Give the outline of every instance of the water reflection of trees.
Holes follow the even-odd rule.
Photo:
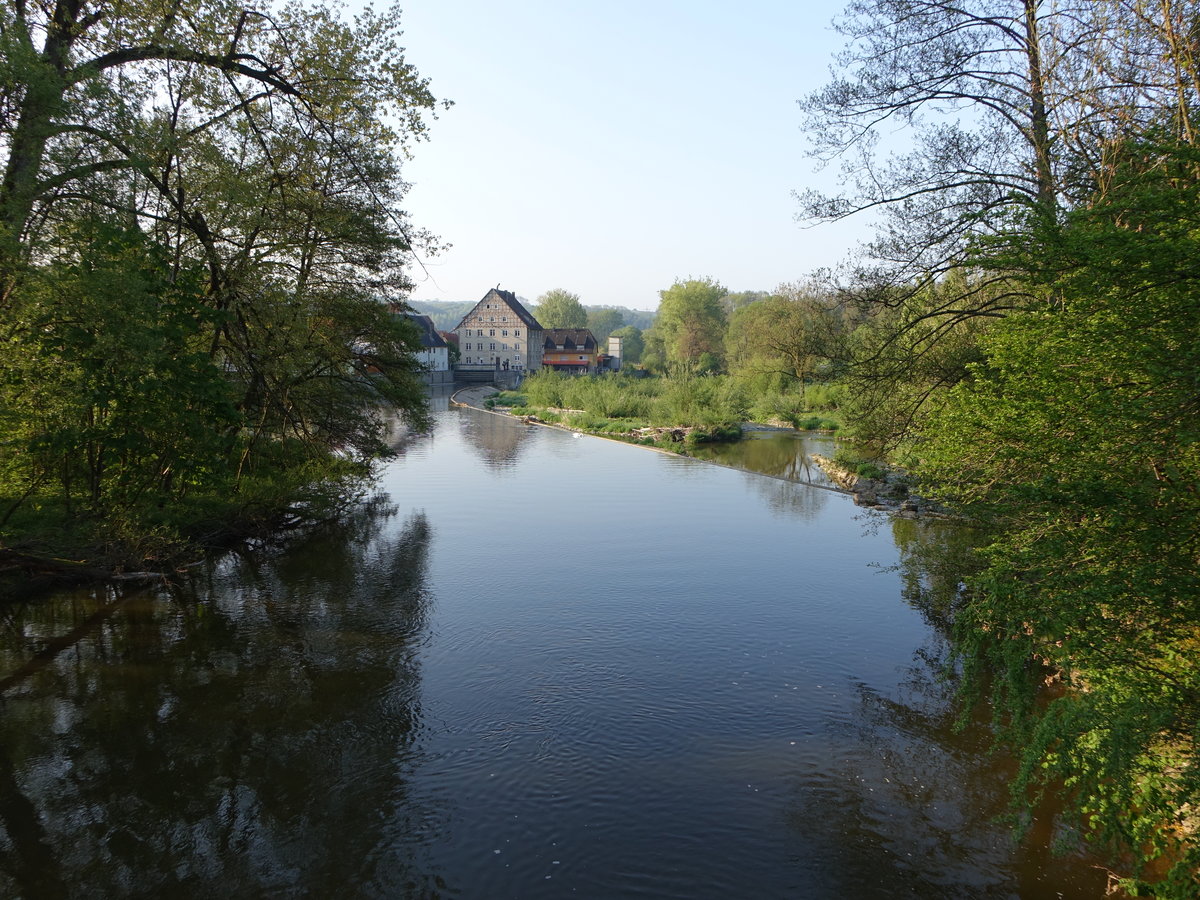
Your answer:
[[[950,627],[956,606],[964,600],[962,581],[976,563],[973,552],[978,535],[958,524],[891,518],[891,526],[901,558],[896,570],[901,579],[903,599],[920,612],[931,630],[925,643],[916,650],[896,689],[886,694],[858,683],[859,709],[851,721],[839,724],[832,740],[839,763],[833,777],[825,775],[797,783],[790,823],[807,844],[827,847],[837,895],[861,897],[957,898],[962,897],[1090,898],[1104,895],[1107,873],[1072,854],[1055,855],[1055,845],[1069,845],[1071,836],[1055,831],[1053,810],[1047,809],[1020,843],[1013,838],[1007,789],[1016,768],[1011,758],[992,750],[990,709],[982,707],[964,712],[955,694]]]
[[[806,483],[829,484],[821,469],[813,463],[808,451],[808,439],[790,431],[759,436],[750,436],[733,443],[697,448],[694,454],[698,457],[738,468],[795,482]]]
[[[774,513],[806,520],[815,519],[829,499],[830,493],[822,489],[774,477],[764,477],[760,475],[749,475],[745,480],[748,488],[761,497]]]
[[[465,410],[458,418],[460,430],[466,444],[479,453],[485,464],[496,470],[510,469],[518,457],[521,447],[529,438],[531,428],[516,419],[477,411]]]
[[[838,895],[871,898],[1021,897],[1030,900],[1081,900],[1104,896],[1108,875],[1076,852],[1059,854],[1058,848],[1071,845],[1069,835],[1055,831],[1051,814],[1040,818],[1020,842],[1015,839],[1008,813],[1008,784],[1016,768],[1011,758],[991,751],[988,711],[980,708],[962,724],[951,686],[942,676],[946,644],[935,636],[921,651],[896,692],[890,697],[858,684],[861,705],[855,719],[844,726],[836,741],[841,762],[836,776],[818,785],[799,785],[792,822],[810,840],[836,842],[848,864],[837,872]]]
[[[902,582],[902,597],[919,612],[929,625],[943,635],[948,635],[956,607],[966,599],[964,580],[979,570],[980,562],[976,552],[981,536],[977,530],[956,522],[902,518],[894,515],[891,519],[892,533],[900,558],[896,568]]]
[[[418,652],[426,627],[428,524],[420,515],[396,524],[393,510],[377,502],[340,529],[316,533],[286,552],[228,557],[189,586],[128,598],[85,639],[7,691],[0,738],[0,896],[62,896],[66,885],[94,896],[243,896],[297,892],[334,896],[350,885],[369,885],[383,895],[437,896],[439,881],[420,864],[420,836],[436,828],[437,810],[411,795],[409,780],[420,722]],[[24,608],[15,614],[1,639],[6,663],[35,649],[25,635],[49,634],[113,601],[91,594]]]

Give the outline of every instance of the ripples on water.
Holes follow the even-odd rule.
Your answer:
[[[984,760],[982,730],[953,733],[945,686],[934,677],[941,639],[902,595],[897,556],[889,521],[868,525],[845,496],[609,442],[581,439],[480,413],[449,409],[430,436],[408,440],[380,482],[385,495],[339,527],[314,534],[287,551],[227,556],[187,587],[129,595],[77,594],[7,612],[0,675],[21,670],[51,637],[78,629],[82,638],[5,687],[0,728],[0,896],[760,897],[1094,897],[1103,881],[1083,863],[1013,846],[993,817],[1002,810],[1004,767]]]

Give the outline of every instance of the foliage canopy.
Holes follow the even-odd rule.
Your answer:
[[[418,250],[434,250],[431,238],[411,227],[399,205],[405,190],[400,165],[436,105],[426,83],[403,58],[397,10],[362,13],[350,23],[326,4],[243,6],[234,2],[105,3],[94,0],[10,4],[0,11],[0,323],[0,415],[7,427],[0,463],[0,520],[9,521],[22,503],[84,512],[98,522],[138,510],[172,509],[201,492],[235,498],[247,479],[299,466],[310,483],[322,463],[337,471],[345,460],[363,462],[384,448],[382,404],[392,404],[419,427],[425,416],[412,328],[387,310],[409,285],[403,271]]]

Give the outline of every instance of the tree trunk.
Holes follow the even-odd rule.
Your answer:
[[[1038,14],[1039,0],[1024,0],[1024,13],[1026,37],[1025,48],[1028,64],[1030,107],[1029,138],[1034,154],[1035,175],[1037,184],[1037,201],[1040,211],[1047,216],[1052,216],[1056,207],[1057,194],[1052,165],[1051,142],[1045,95],[1045,76],[1041,54],[1040,20]]]
[[[65,93],[70,46],[81,29],[79,19],[81,0],[59,0],[52,15],[43,48],[36,58],[37,70],[29,74],[17,124],[12,137],[9,157],[0,194],[0,222],[11,239],[20,239],[27,223],[37,191],[38,176],[47,142],[52,132],[54,115],[61,107]],[[37,51],[22,20],[14,30],[31,55]]]

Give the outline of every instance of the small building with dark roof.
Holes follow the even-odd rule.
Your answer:
[[[466,366],[489,366],[499,371],[534,372],[542,367],[544,329],[512,292],[497,288],[490,289],[470,312],[466,314],[454,330],[459,339],[460,363]]]
[[[424,372],[425,380],[430,385],[453,383],[453,372],[451,368],[449,346],[439,332],[430,316],[414,312],[406,304],[394,302],[387,305],[392,316],[402,316],[416,327],[419,338],[420,347],[415,354]]]
[[[453,380],[450,375],[449,346],[438,332],[432,318],[428,315],[416,313],[406,313],[407,318],[417,327],[420,335],[421,349],[417,355],[431,382],[438,383]]]
[[[545,329],[543,345],[543,365],[565,373],[576,374],[585,374],[596,371],[598,360],[598,343],[589,329]]]

